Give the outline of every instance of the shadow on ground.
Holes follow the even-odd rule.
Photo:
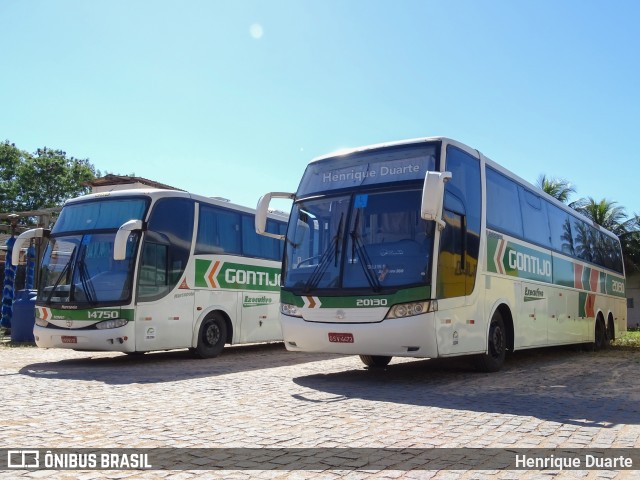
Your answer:
[[[35,363],[25,366],[18,372],[23,375],[42,378],[94,381],[114,384],[154,383],[224,375],[242,372],[274,368],[290,365],[294,365],[321,360],[333,357],[326,355],[300,355],[287,352],[282,343],[269,343],[226,347],[219,357],[207,359],[196,358],[187,350],[177,350],[149,353],[142,355],[129,355],[116,353],[106,356],[86,352],[86,357],[49,362]]]
[[[490,374],[474,372],[464,360],[422,360],[393,364],[382,370],[357,369],[333,373],[308,375],[294,378],[294,383],[316,391],[332,394],[332,402],[350,398],[421,406],[535,417],[542,420],[602,428],[623,424],[640,424],[640,395],[636,380],[640,364],[640,352],[614,349],[601,352],[588,352],[566,347],[519,351],[509,357],[502,371]],[[313,396],[293,395],[300,401],[315,402]]]

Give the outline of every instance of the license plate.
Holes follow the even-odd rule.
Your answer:
[[[336,343],[354,343],[354,338],[352,333],[336,333],[330,332],[332,333],[328,333],[329,342]]]
[[[61,339],[62,343],[69,344],[76,344],[77,342],[77,336],[62,336]]]

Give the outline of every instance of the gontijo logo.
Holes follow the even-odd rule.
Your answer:
[[[506,240],[497,234],[493,234],[488,237],[487,247],[488,251],[488,270],[496,273],[534,280],[548,282],[552,282],[552,263],[550,255]]]
[[[244,289],[268,291],[279,291],[280,287],[280,269],[228,262],[219,260],[215,261],[196,259],[195,283],[195,287],[219,289],[217,288]]]

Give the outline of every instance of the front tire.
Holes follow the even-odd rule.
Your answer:
[[[489,331],[487,352],[479,357],[478,365],[481,371],[488,372],[498,372],[502,367],[505,360],[507,345],[507,334],[502,317],[499,311],[496,311],[491,321]]]
[[[222,351],[226,342],[227,334],[227,326],[225,320],[219,315],[214,315],[205,319],[202,323],[199,330],[197,345],[193,352],[198,358],[212,358],[218,356]]]
[[[362,355],[359,355],[361,361],[367,366],[371,368],[383,368],[387,366],[390,362],[392,358],[391,356]]]

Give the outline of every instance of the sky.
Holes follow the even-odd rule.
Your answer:
[[[447,136],[467,144],[533,184],[541,174],[570,181],[577,191],[572,200],[585,197],[615,201],[630,213],[640,213],[637,136],[640,125],[640,2],[631,0],[83,0],[0,0],[0,137],[31,153],[44,146],[64,150],[68,156],[87,159],[103,174],[136,175],[203,195],[224,197],[251,208],[268,191],[294,191],[309,160],[339,149],[418,137]]]

